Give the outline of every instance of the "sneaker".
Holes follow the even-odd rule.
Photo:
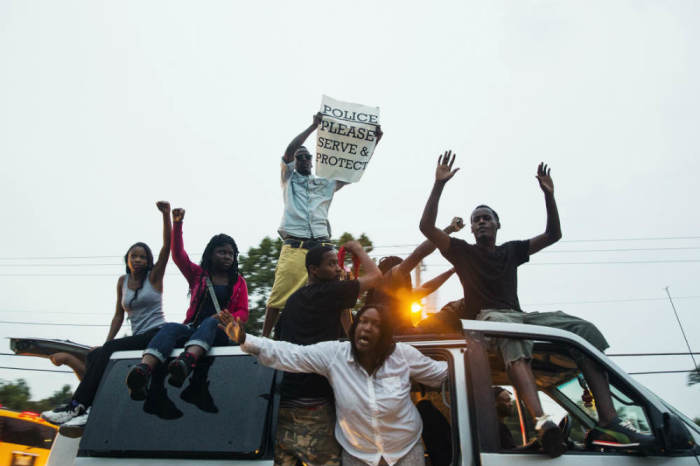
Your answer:
[[[182,386],[196,364],[196,359],[189,352],[183,352],[168,365],[168,371],[170,375],[168,383],[178,388]]]
[[[59,433],[64,436],[71,438],[78,438],[82,436],[83,432],[89,416],[90,408],[88,408],[84,413],[80,415],[75,417],[69,421],[61,425],[59,429]]]
[[[49,411],[45,411],[41,413],[41,417],[45,420],[54,424],[60,425],[71,420],[72,419],[85,413],[86,409],[85,406],[72,399],[70,403],[61,406]]]
[[[137,401],[142,401],[146,399],[147,393],[147,389],[151,374],[151,370],[149,366],[140,362],[132,368],[127,375],[126,384],[129,389],[131,399]]]
[[[551,457],[555,458],[561,455],[566,451],[567,447],[561,431],[557,425],[553,420],[552,416],[546,414],[537,418],[535,429],[544,452]]]
[[[587,441],[594,445],[603,447],[616,448],[626,448],[637,447],[651,443],[655,440],[653,435],[640,432],[629,420],[623,420],[617,417],[604,427],[600,426],[594,427],[589,433]]]

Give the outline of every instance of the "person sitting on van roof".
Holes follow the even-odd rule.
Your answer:
[[[113,352],[119,351],[144,349],[148,343],[166,323],[162,308],[163,279],[170,252],[171,235],[170,204],[162,200],[156,205],[162,214],[163,224],[163,244],[155,265],[150,248],[144,243],[136,243],[129,248],[124,258],[127,273],[118,279],[116,309],[105,344],[88,353],[84,375],[69,404],[42,413],[41,417],[55,424],[61,424],[60,434],[71,437],[80,437],[88,418],[89,408],[92,404],[105,369]],[[115,338],[122,325],[125,311],[131,323],[132,335],[124,338]],[[59,364],[64,361],[56,360]]]
[[[599,330],[590,322],[561,312],[522,312],[517,293],[517,267],[528,261],[530,256],[558,241],[562,236],[550,170],[543,162],[538,165],[536,177],[544,195],[547,217],[545,232],[528,240],[507,242],[496,246],[496,234],[501,225],[498,215],[493,209],[485,205],[478,205],[471,215],[471,229],[476,241],[474,245],[449,236],[435,226],[439,200],[444,186],[460,168],[452,169],[456,157],[448,150],[438,160],[434,185],[420,222],[420,231],[440,249],[443,256],[454,265],[463,287],[465,303],[465,313],[462,318],[502,322],[524,323],[558,328],[578,334],[603,352],[609,345]],[[519,395],[536,421],[536,427],[545,452],[553,457],[561,455],[566,449],[561,431],[550,416],[544,413],[538,397],[531,365],[533,341],[509,339],[500,339],[496,342],[504,359],[507,372]],[[618,417],[612,401],[606,375],[598,366],[587,358],[579,357],[577,362],[592,390],[597,403],[599,418],[597,433],[622,444],[636,444],[649,442],[651,436],[642,434]]]
[[[405,260],[397,256],[389,256],[382,258],[377,265],[383,274],[381,284],[367,293],[366,304],[380,304],[387,308],[391,315],[394,334],[397,335],[414,332],[414,328],[411,318],[411,305],[437,290],[446,281],[454,274],[454,269],[452,268],[413,289],[410,272],[426,257],[436,250],[435,245],[429,241],[423,241]],[[443,231],[448,234],[460,231],[464,225],[463,220],[456,216]]]
[[[200,265],[192,263],[184,249],[182,231],[185,209],[178,208],[173,210],[174,227],[172,237],[172,250],[173,260],[187,280],[190,288],[190,305],[183,324],[168,323],[152,338],[145,349],[141,363],[134,366],[127,375],[126,383],[133,400],[144,400],[147,395],[147,389],[153,369],[159,364],[167,360],[174,348],[184,344],[185,351],[168,364],[169,383],[180,388],[199,360],[213,346],[222,346],[228,344],[228,339],[217,327],[218,322],[214,317],[220,309],[227,308],[244,322],[248,320],[248,295],[246,282],[238,269],[238,250],[234,239],[225,234],[218,234],[211,238],[203,253]]]
[[[343,246],[358,258],[366,274],[355,280],[340,280],[342,270],[338,262],[337,250],[328,246],[317,246],[309,250],[305,260],[309,282],[290,296],[278,323],[276,333],[276,339],[300,345],[309,345],[325,341],[336,340],[344,336],[344,330],[341,324],[341,315],[354,306],[360,294],[376,285],[381,277],[380,271],[358,242],[353,240]],[[308,464],[340,465],[340,447],[333,436],[333,426],[335,422],[333,407],[333,392],[325,377],[315,374],[285,373],[280,386],[281,396],[275,444],[275,464],[294,464],[298,461]]]
[[[327,341],[308,346],[304,346],[247,335],[239,322],[226,312],[220,313],[221,324],[230,338],[241,345],[243,351],[256,356],[261,364],[281,370],[304,373],[313,372],[327,378],[333,390],[336,414],[335,435],[343,449],[342,462],[343,466],[377,464],[425,465],[421,440],[422,424],[420,416],[410,397],[412,381],[437,388],[448,376],[448,367],[446,361],[437,361],[425,356],[411,345],[393,341],[390,318],[382,307],[369,305],[360,310],[350,329],[349,341]]]

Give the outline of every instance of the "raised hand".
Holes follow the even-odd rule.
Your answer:
[[[155,203],[159,211],[165,214],[169,214],[171,209],[170,203],[167,201],[159,201]]]
[[[172,210],[172,217],[174,222],[182,222],[184,218],[185,214],[185,209],[181,208],[177,208]]]
[[[313,116],[313,121],[312,125],[313,127],[317,127],[320,125],[323,115],[320,111]]]
[[[347,251],[351,252],[352,254],[357,255],[359,251],[364,251],[364,249],[362,245],[357,241],[356,240],[352,240],[345,243],[343,245]]]
[[[545,194],[553,194],[554,188],[552,179],[550,175],[551,169],[545,163],[541,162],[538,166],[536,178],[537,178],[540,187]]]
[[[240,323],[240,318],[234,318],[231,313],[226,310],[221,310],[215,317],[221,322],[217,326],[223,330],[231,341],[240,344],[244,344],[246,333],[243,327]]]
[[[459,169],[459,168],[452,170],[456,154],[453,154],[451,150],[449,150],[439,157],[435,177],[436,181],[442,182],[446,182],[454,176]]]
[[[454,217],[448,227],[451,232],[457,232],[464,228],[464,222],[462,218],[460,217]]]

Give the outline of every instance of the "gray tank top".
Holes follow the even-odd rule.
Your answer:
[[[155,290],[149,280],[150,271],[145,278],[143,284],[132,303],[136,291],[128,288],[128,277],[125,277],[122,290],[122,299],[121,303],[128,315],[132,330],[132,335],[136,335],[163,325],[166,323],[162,309],[162,294]]]

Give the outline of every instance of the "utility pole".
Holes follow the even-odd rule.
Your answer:
[[[692,359],[693,365],[693,370],[698,370],[698,366],[696,362],[690,346],[684,330],[673,301],[668,287],[666,285],[665,290],[668,297],[680,329],[688,349],[688,353]]]

